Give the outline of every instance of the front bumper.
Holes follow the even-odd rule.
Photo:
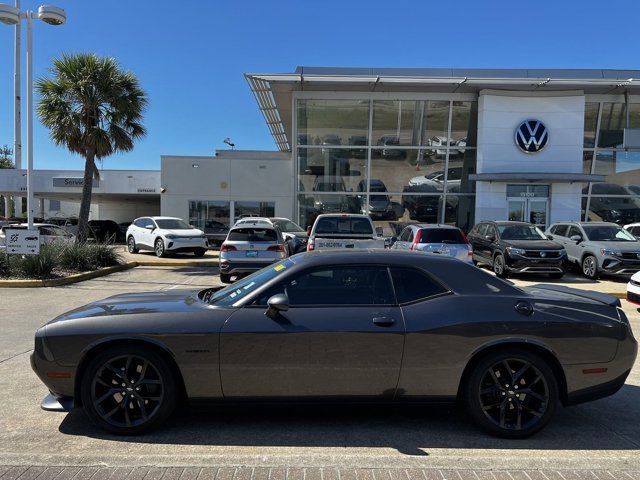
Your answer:
[[[640,284],[636,285],[630,281],[627,285],[627,289],[626,296],[627,300],[637,305],[640,305]]]
[[[207,249],[208,247],[207,241],[205,238],[201,238],[195,239],[167,238],[164,240],[165,244],[165,250],[172,252],[192,252],[201,249]]]
[[[538,274],[557,274],[564,273],[564,256],[553,259],[531,259],[522,257],[508,256],[506,258],[506,266],[509,272],[517,273]]]
[[[608,274],[619,275],[624,275],[633,274],[640,271],[640,260],[626,260],[611,256],[607,256],[599,259],[602,271]]]

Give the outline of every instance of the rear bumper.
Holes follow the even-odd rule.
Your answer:
[[[261,269],[272,264],[281,260],[282,259],[276,259],[272,260],[256,262],[246,262],[220,261],[219,268],[221,273],[228,274],[248,273],[256,271]]]
[[[594,386],[585,388],[568,394],[566,405],[574,405],[591,401],[606,397],[617,393],[623,386],[631,370],[627,370],[626,372],[610,381]]]

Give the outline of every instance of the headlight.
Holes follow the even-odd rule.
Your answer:
[[[622,252],[604,248],[601,248],[600,251],[601,255],[608,256],[622,256]]]
[[[507,250],[509,254],[516,255],[524,256],[526,252],[524,249],[517,248],[513,247],[507,247]]]
[[[176,235],[172,234],[168,234],[164,236],[166,237],[164,238],[171,239],[175,239],[176,237]]]

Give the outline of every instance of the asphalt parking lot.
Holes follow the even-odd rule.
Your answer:
[[[211,286],[218,283],[215,267],[140,267],[130,270],[65,287],[26,289],[0,289],[0,406],[0,466],[0,478],[31,477],[53,471],[60,478],[86,478],[87,472],[112,478],[197,478],[266,478],[324,479],[334,475],[336,479],[412,478],[484,478],[490,469],[497,473],[487,478],[531,478],[600,478],[640,478],[640,369],[637,363],[623,389],[615,395],[592,403],[560,410],[550,425],[534,438],[512,442],[484,435],[454,408],[400,407],[331,407],[261,408],[199,407],[181,411],[160,431],[137,437],[113,437],[92,426],[80,410],[68,414],[44,412],[38,406],[46,391],[28,365],[35,329],[60,313],[97,299],[123,292]],[[630,304],[622,302],[636,332],[640,331],[640,316]],[[45,470],[47,465],[59,468]]]

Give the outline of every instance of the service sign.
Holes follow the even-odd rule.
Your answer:
[[[7,254],[13,254],[36,255],[40,253],[40,233],[36,230],[12,229],[5,229],[6,251]]]

